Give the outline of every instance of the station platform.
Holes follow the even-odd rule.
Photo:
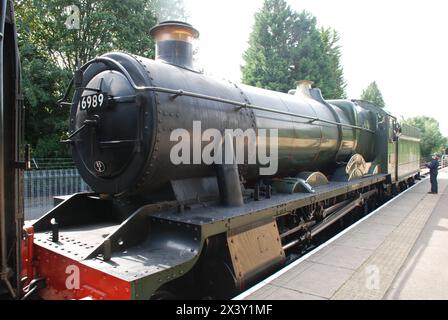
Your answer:
[[[448,299],[448,169],[439,171],[439,195],[427,194],[430,189],[429,177],[421,181],[325,243],[260,283],[234,298],[234,300],[304,300],[327,299],[344,300],[348,299],[361,300],[402,299]]]

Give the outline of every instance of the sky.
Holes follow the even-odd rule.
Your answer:
[[[348,98],[359,98],[362,92],[372,81],[376,81],[383,95],[388,110],[398,117],[408,118],[419,115],[427,115],[435,118],[440,122],[442,134],[448,137],[448,101],[444,100],[448,81],[448,2],[443,0],[407,1],[401,0],[288,0],[290,6],[297,11],[307,10],[316,16],[319,26],[332,27],[340,33],[342,50],[341,60],[347,85]],[[201,32],[199,43],[199,64],[208,74],[238,82],[240,81],[240,67],[244,62],[242,56],[248,45],[247,43],[254,21],[254,13],[261,8],[263,0],[185,0],[190,17],[187,21],[191,23]]]

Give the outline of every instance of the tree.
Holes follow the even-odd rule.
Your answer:
[[[362,92],[361,99],[370,102],[379,107],[383,108],[385,107],[385,103],[383,99],[383,97],[375,81],[374,81]]]
[[[56,103],[58,97],[61,97],[71,73],[51,64],[46,57],[39,54],[38,50],[29,43],[19,40],[21,56],[24,94],[25,98],[24,104],[26,108],[25,121],[25,136],[27,143],[30,143],[33,148],[33,156],[38,158],[53,157],[68,157],[68,148],[59,142],[67,131],[68,110],[58,107]]]
[[[25,138],[32,146],[35,157],[60,157],[68,155],[68,148],[58,142],[67,135],[69,110],[61,108],[55,103],[62,95],[74,70],[89,60],[108,51],[121,50],[149,57],[154,57],[154,43],[148,33],[150,28],[156,24],[154,0],[104,0],[100,1],[88,0],[18,0],[16,6],[17,24],[23,71],[23,87],[25,95],[26,120],[25,127]],[[76,19],[79,12],[79,20]]]
[[[335,29],[331,28],[323,28],[323,26],[320,30],[321,38],[324,45],[324,49],[330,60],[330,65],[331,71],[329,74],[329,82],[332,84],[328,86],[333,91],[329,95],[329,97],[346,98],[345,90],[347,85],[344,78],[343,69],[342,65],[340,61],[341,57],[341,48],[339,44],[340,38],[339,33]]]
[[[343,78],[343,70],[340,61],[340,48],[338,44],[339,38],[338,34],[332,28],[319,30],[317,27],[317,19],[308,12],[304,11],[297,15],[294,31],[296,41],[292,50],[293,56],[293,76],[295,80],[305,79],[314,81],[315,85],[320,88],[324,97],[335,98],[345,98],[345,82]]]
[[[152,1],[148,0],[104,0],[100,1],[92,0],[23,0],[18,2],[16,9],[19,37],[28,42],[33,44],[38,52],[43,55],[47,55],[50,62],[63,68],[74,71],[81,65],[98,55],[114,50],[123,50],[150,57],[154,57],[154,42],[148,34],[149,30],[156,22]]]
[[[416,127],[420,130],[421,134],[421,155],[424,157],[428,157],[434,153],[443,151],[447,142],[447,138],[443,137],[440,131],[439,122],[435,119],[430,117],[424,116],[419,116],[405,120],[405,123]]]
[[[291,70],[292,60],[291,49],[293,46],[294,37],[293,33],[296,17],[295,13],[291,9],[284,0],[266,0],[261,10],[255,14],[255,23],[249,39],[249,47],[244,54],[245,65],[242,68],[242,81],[247,84],[267,89],[286,92],[293,87],[294,80],[300,80],[293,78]]]
[[[244,55],[245,64],[242,68],[242,79],[244,83],[268,89],[285,92],[295,87],[295,81],[305,79],[314,81],[315,85],[321,88],[323,95],[332,98],[341,98],[345,95],[344,91],[345,85],[342,74],[342,68],[339,61],[340,55],[340,48],[337,44],[339,37],[329,29],[323,34],[318,30],[316,18],[307,12],[296,13],[288,5],[285,0],[265,0],[262,9],[255,14],[255,23],[249,39],[249,47]]]

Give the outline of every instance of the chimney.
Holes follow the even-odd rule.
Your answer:
[[[199,32],[188,23],[177,21],[166,21],[160,23],[150,30],[150,35],[155,39],[156,45],[156,60],[162,61],[166,63],[182,67],[188,69],[193,70],[193,40],[199,38]]]

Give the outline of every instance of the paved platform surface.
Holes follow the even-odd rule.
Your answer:
[[[318,249],[239,296],[235,299],[261,300],[292,299],[296,300],[307,299],[448,299],[448,170],[444,169],[439,174],[439,195],[426,194],[430,188],[429,178],[424,180],[361,221],[341,235],[329,241],[324,248]]]
[[[437,203],[432,214],[428,220],[410,253],[405,263],[384,298],[389,299],[448,299],[448,189],[445,189]]]

